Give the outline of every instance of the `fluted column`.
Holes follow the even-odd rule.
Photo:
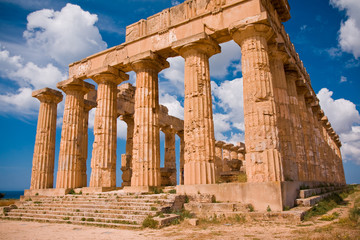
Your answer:
[[[298,177],[300,181],[307,181],[307,174],[308,170],[307,163],[307,157],[304,144],[304,136],[303,127],[300,114],[299,109],[298,97],[296,87],[296,82],[299,78],[297,72],[293,71],[286,71],[286,78],[287,82],[289,99],[290,119],[294,128],[293,137],[295,141],[296,153],[296,161],[298,173]]]
[[[167,170],[171,172],[170,179],[170,185],[174,186],[177,184],[176,173],[176,161],[175,142],[175,133],[176,133],[174,129],[170,127],[169,127],[161,129],[165,135],[165,143],[164,166]]]
[[[131,185],[132,167],[132,159],[133,141],[134,123],[134,119],[133,115],[123,115],[119,118],[127,123],[127,131],[126,150],[126,154],[123,154],[122,157],[121,161],[122,179],[123,181],[122,186],[129,186]]]
[[[220,174],[223,170],[223,146],[225,143],[221,141],[216,141],[215,144],[215,176],[215,180],[217,183],[220,179]]]
[[[39,111],[35,144],[33,158],[32,172],[30,189],[40,189],[53,188],[54,165],[55,155],[55,140],[56,130],[57,108],[57,104],[62,101],[63,97],[60,92],[49,88],[44,88],[44,89],[33,91],[32,96],[36,98],[40,101],[40,107]]]
[[[168,62],[149,53],[150,57],[138,60],[132,62],[132,67],[136,74],[135,108],[134,119],[133,157],[133,169],[131,181],[131,186],[161,186],[160,161],[160,148],[159,113],[158,74],[161,70],[169,66]]]
[[[184,129],[185,151],[184,179],[185,185],[200,184],[211,184],[215,183],[215,171],[214,167],[215,155],[215,144],[214,129],[210,78],[209,59],[212,55],[220,52],[220,48],[218,44],[209,38],[206,37],[195,42],[180,43],[180,45],[175,48],[185,60],[185,77],[184,81],[185,85],[184,114]]]
[[[88,100],[84,100],[84,108],[83,127],[83,140],[82,145],[83,143],[82,150],[81,168],[82,176],[82,182],[81,187],[87,187],[87,172],[86,174],[87,168],[88,146],[88,130],[89,112],[90,110],[96,107],[96,103]]]
[[[108,71],[96,74],[91,77],[98,85],[97,94],[97,106],[95,114],[94,129],[94,139],[91,163],[92,173],[91,171],[90,187],[116,187],[116,154],[117,132],[117,91],[118,93],[117,85],[123,81],[128,80],[128,75],[117,69],[110,68]]]
[[[306,162],[305,166],[307,166],[306,172],[304,175],[306,181],[312,181],[314,177],[312,173],[314,168],[313,163],[314,162],[313,158],[314,158],[312,142],[311,137],[311,132],[310,125],[307,112],[306,104],[304,94],[305,96],[306,89],[303,87],[297,87],[298,100],[299,106],[300,118],[303,131],[304,139],[303,143],[305,150],[306,158]]]
[[[275,43],[269,46],[269,59],[273,82],[274,96],[276,115],[277,119],[276,119],[278,131],[279,143],[279,148],[282,158],[282,165],[284,177],[285,181],[298,181],[298,173],[296,161],[296,145],[294,137],[294,128],[290,119],[290,113],[288,89],[285,74],[284,63],[289,57],[283,48],[283,45]]]
[[[246,169],[249,182],[258,182],[283,181],[282,159],[279,147],[279,141],[273,85],[273,81],[270,69],[267,40],[272,36],[273,32],[269,26],[262,24],[255,24],[243,25],[233,26],[229,28],[234,40],[240,45],[242,53],[242,70],[243,74],[244,106],[245,137],[246,151]]]
[[[180,132],[178,132],[177,135],[179,136],[180,140],[180,165],[179,170],[180,168],[179,181],[179,185],[184,185],[184,161],[185,149],[184,132],[182,131]]]
[[[82,187],[82,169],[83,147],[84,137],[83,133],[84,129],[83,123],[84,115],[84,95],[95,87],[94,86],[79,79],[72,78],[58,83],[57,87],[66,93],[64,112],[60,146],[59,160],[58,167],[56,188],[73,188]]]

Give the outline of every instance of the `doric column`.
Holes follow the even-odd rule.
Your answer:
[[[123,115],[119,118],[128,124],[127,125],[127,132],[126,149],[126,153],[122,155],[121,164],[122,177],[123,183],[122,181],[122,186],[129,186],[131,185],[132,167],[132,159],[133,141],[134,123],[134,119],[133,115]]]
[[[182,131],[180,132],[178,132],[177,135],[179,136],[180,140],[180,165],[179,170],[180,168],[179,181],[179,185],[184,185],[184,161],[185,149],[184,132]]]
[[[167,128],[162,128],[163,133],[164,131],[165,137],[165,147],[164,162],[164,166],[167,170],[171,172],[170,179],[170,185],[175,186],[176,186],[177,182],[176,175],[176,162],[175,141],[175,135],[176,131],[173,128],[169,127],[165,127]]]
[[[40,189],[53,188],[54,165],[55,155],[55,140],[56,130],[57,108],[57,104],[62,101],[63,97],[60,92],[49,88],[44,88],[44,89],[33,91],[32,96],[36,98],[40,101],[40,106],[38,118],[36,137],[33,158],[32,172],[30,189]]]
[[[220,52],[220,48],[217,43],[205,35],[197,35],[197,36],[174,43],[173,47],[185,60],[185,77],[184,81],[185,85],[184,114],[184,129],[185,151],[184,179],[185,185],[200,184],[211,184],[215,183],[215,173],[214,169],[215,153],[215,143],[212,107],[211,86],[210,82],[209,59],[212,55]]]
[[[81,187],[87,187],[87,172],[86,174],[87,168],[88,146],[88,130],[89,112],[90,110],[96,107],[96,103],[85,99],[84,102],[84,108],[83,127],[83,142],[81,163],[82,181]]]
[[[311,145],[312,151],[312,157],[310,158],[310,162],[311,166],[310,175],[312,179],[312,181],[318,181],[319,178],[318,173],[318,140],[316,134],[316,128],[314,122],[313,113],[311,107],[312,101],[313,103],[313,98],[307,95],[310,93],[307,90],[304,96],[305,100],[306,112],[308,120],[309,134],[309,144]]]
[[[117,85],[124,81],[128,80],[128,75],[121,71],[111,67],[109,67],[102,72],[93,74],[91,78],[98,84],[97,97],[97,106],[95,114],[94,129],[94,139],[91,163],[92,173],[91,171],[90,187],[116,187],[116,154],[117,132],[117,91],[118,93]]]
[[[65,103],[61,136],[59,159],[57,177],[56,188],[73,188],[82,187],[82,165],[84,141],[84,128],[83,124],[84,118],[84,95],[92,89],[94,89],[94,86],[80,79],[72,78],[58,83],[57,87],[66,93]]]
[[[231,159],[231,147],[235,146],[232,144],[226,144],[224,145],[223,146],[223,167],[222,171],[225,172],[230,171],[230,169],[227,163],[227,161],[230,161]]]
[[[324,115],[321,110],[319,103],[319,102],[316,101],[313,105],[311,105],[314,129],[314,133],[313,133],[316,138],[316,142],[315,143],[316,147],[315,154],[317,157],[315,173],[317,177],[316,181],[322,182],[326,182],[326,175],[324,165],[324,158],[323,153],[324,145],[324,141],[322,137],[321,132],[322,127],[319,120]]]
[[[273,89],[276,113],[276,119],[278,131],[279,143],[279,148],[282,158],[282,165],[284,177],[285,181],[298,181],[298,173],[296,161],[296,146],[294,136],[294,128],[290,119],[290,113],[288,89],[286,79],[284,67],[284,63],[289,57],[285,50],[282,44],[275,43],[269,46],[269,59],[270,67],[272,75],[273,83]]]
[[[302,126],[304,139],[303,144],[305,149],[306,157],[306,163],[303,165],[306,166],[306,172],[304,173],[305,181],[312,181],[313,179],[313,175],[311,174],[313,171],[313,157],[314,157],[312,145],[310,124],[309,122],[306,105],[305,98],[304,96],[306,92],[306,88],[305,87],[297,86],[297,90],[300,116],[301,124]],[[298,80],[297,82],[303,82],[299,80]]]
[[[158,73],[163,69],[169,67],[169,63],[165,60],[155,55],[151,52],[147,52],[131,59],[132,67],[136,74],[135,108],[134,119],[133,159],[133,169],[131,182],[131,186],[161,186],[160,161],[159,109],[158,77]]]
[[[264,24],[256,24],[242,25],[230,27],[230,31],[235,41],[240,45],[242,53],[242,69],[243,75],[245,138],[246,150],[246,169],[249,182],[259,182],[280,181],[284,181],[282,166],[282,161],[281,154],[279,150],[279,140],[276,113],[276,105],[274,97],[273,82],[269,61],[267,40],[271,37],[273,33],[271,28]]]
[[[296,82],[299,78],[297,71],[286,71],[286,77],[288,89],[289,101],[290,118],[292,125],[294,129],[292,137],[293,137],[295,141],[296,153],[296,161],[298,173],[298,177],[300,181],[307,181],[307,174],[308,170],[307,163],[307,158],[304,143],[304,135],[302,123],[300,114],[299,109],[298,97],[296,87]]]
[[[225,145],[225,142],[221,141],[215,141],[215,176],[215,180],[217,183],[220,179],[220,174],[223,170],[223,145]]]

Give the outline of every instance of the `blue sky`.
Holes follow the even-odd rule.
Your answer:
[[[48,86],[55,88],[57,82],[67,78],[67,65],[106,48],[118,45],[125,41],[125,29],[127,25],[152,15],[181,1],[159,0],[125,0],[109,1],[87,0],[70,1],[56,0],[0,0],[0,134],[0,190],[19,190],[28,189],[30,184],[32,160],[39,104],[37,100],[31,98],[31,91]],[[360,100],[359,96],[360,84],[360,2],[356,0],[305,0],[301,1],[289,0],[292,18],[284,24],[287,31],[311,77],[312,85],[319,98],[322,107],[343,143],[342,151],[347,183],[360,183]],[[216,139],[231,142],[243,141],[244,137],[241,66],[241,50],[233,41],[221,45],[222,53],[210,58],[215,129]],[[182,118],[183,112],[183,59],[178,57],[169,59],[171,67],[160,73],[160,103],[166,105],[172,115]],[[120,157],[125,151],[126,124],[118,121],[118,137],[117,186],[121,185]],[[60,141],[62,116],[64,103],[59,103],[56,152],[57,163]],[[90,115],[88,175],[90,175],[90,163],[93,138],[92,131],[94,110]],[[130,73],[130,83],[135,83],[134,73]],[[179,139],[177,139],[177,149],[179,149]],[[162,149],[164,144],[162,135]]]

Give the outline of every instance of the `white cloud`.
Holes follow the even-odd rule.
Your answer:
[[[360,124],[360,115],[356,108],[355,104],[348,100],[344,99],[338,99],[334,100],[332,97],[333,94],[334,93],[323,87],[317,95],[320,101],[321,106],[333,127],[335,131],[339,134],[342,145],[341,149],[344,161],[353,161],[360,165],[360,126],[357,124]]]
[[[117,121],[117,138],[123,139],[126,140],[127,138],[127,124],[123,121],[118,118]]]
[[[341,23],[341,27],[339,33],[339,43],[342,50],[349,53],[353,54],[356,59],[360,57],[360,13],[359,15],[360,9],[360,1],[356,0],[330,0],[331,4],[341,10],[346,10],[347,19]]]
[[[171,0],[172,7],[173,6],[180,4],[180,2],[176,0]]]
[[[343,76],[341,76],[340,83],[342,83],[347,82],[347,78]]]
[[[55,11],[51,9],[45,9],[34,12],[28,15],[27,29],[24,33],[24,36],[27,40],[27,42],[30,47],[38,49],[42,54],[46,54],[59,63],[64,66],[74,61],[81,59],[99,51],[106,49],[107,45],[102,39],[98,29],[94,24],[98,21],[97,15],[82,10],[79,6],[68,3],[61,11]]]
[[[215,110],[214,113],[214,117],[215,139],[220,140],[237,143],[236,141],[243,140],[244,124],[243,99],[243,85],[242,78],[238,78],[231,81],[225,81],[218,85],[214,82],[212,82],[212,91],[214,100],[213,105]]]
[[[164,70],[160,73],[160,76],[165,79],[161,79],[161,83],[159,85],[160,92],[166,92],[164,93],[174,94],[178,96],[184,96],[184,60],[182,57],[178,56],[179,57],[169,58],[166,60],[170,63],[170,67]]]
[[[184,109],[180,102],[177,100],[176,96],[175,96],[170,95],[166,93],[164,94],[160,94],[159,104],[166,106],[168,109],[168,114],[172,116],[176,117],[180,119],[184,119]]]
[[[230,41],[219,45],[221,46],[221,53],[215,55],[210,58],[210,74],[212,77],[219,78],[224,78],[228,73],[228,67],[232,67],[236,68],[234,72],[235,75],[239,70],[240,63],[241,57],[241,50],[238,44],[237,45],[234,41]]]
[[[36,116],[39,107],[39,103],[37,99],[31,97],[32,92],[32,88],[21,88],[15,93],[10,93],[2,95],[0,95],[0,112],[7,114],[16,113],[21,113],[20,118],[24,118],[28,116]]]

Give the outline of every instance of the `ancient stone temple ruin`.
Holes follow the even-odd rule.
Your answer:
[[[282,24],[290,19],[290,8],[287,0],[188,0],[187,1],[126,27],[126,42],[69,65],[69,79],[58,83],[57,87],[64,92],[65,103],[56,183],[53,189],[57,106],[64,96],[60,91],[47,88],[32,92],[40,102],[40,107],[34,153],[31,186],[24,195],[63,195],[70,189],[82,188],[82,192],[102,192],[116,189],[116,169],[121,167],[124,191],[133,192],[149,191],[154,187],[176,185],[177,194],[194,194],[199,192],[214,195],[218,201],[233,201],[252,204],[258,209],[266,209],[270,204],[273,210],[282,210],[284,206],[294,206],[300,186],[315,187],[321,185],[341,186],[345,184],[345,180],[340,150],[341,144],[339,138],[321,109],[307,72]],[[233,40],[241,47],[242,62],[245,132],[245,143],[230,144],[215,140],[210,80],[209,57],[222,52],[219,44]],[[185,59],[184,80],[184,121],[169,115],[166,107],[159,105],[158,73],[169,66],[166,58],[180,56]],[[121,166],[116,166],[117,124],[118,117],[127,124],[126,154],[121,155]],[[91,160],[87,157],[89,111],[95,107],[94,139]],[[165,132],[165,159],[164,168],[160,168],[160,131]],[[175,135],[180,137],[180,175],[178,183],[175,149]],[[129,78],[126,72],[136,71],[136,88],[127,82]],[[91,161],[91,176],[88,184],[86,171],[87,161]],[[247,182],[237,182],[238,176],[246,173]],[[85,81],[87,79],[95,80],[97,87]]]

